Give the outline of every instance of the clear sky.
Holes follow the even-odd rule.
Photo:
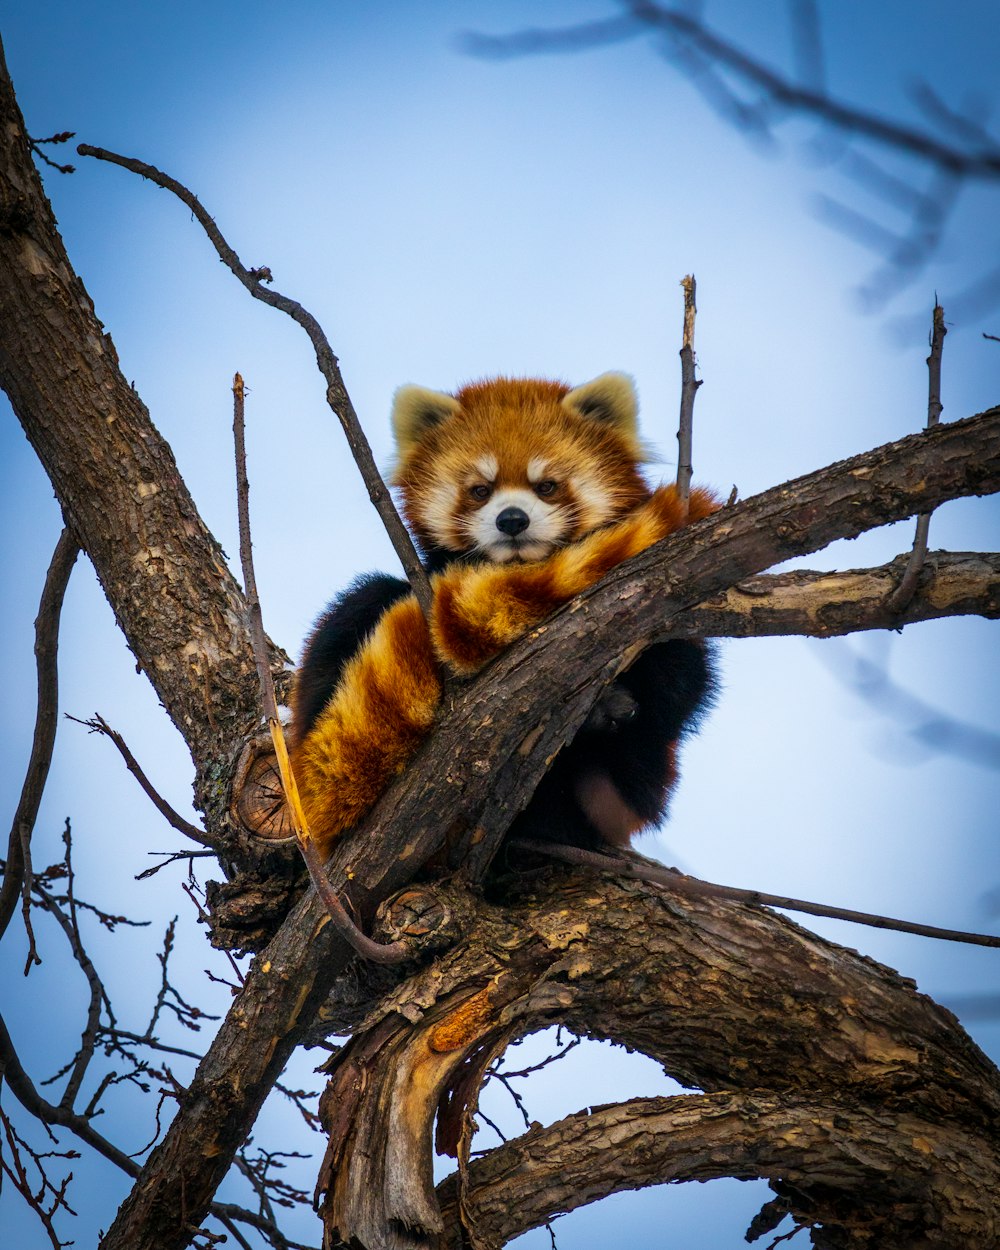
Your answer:
[[[664,452],[654,474],[673,474],[682,275],[699,279],[696,478],[746,495],[920,428],[926,415],[926,331],[935,290],[950,316],[944,368],[944,420],[970,415],[1000,400],[999,309],[961,303],[959,294],[997,264],[998,191],[966,189],[936,253],[913,284],[874,304],[860,295],[881,257],[827,223],[818,204],[825,195],[896,229],[904,220],[849,177],[847,149],[802,120],[778,128],[774,144],[751,143],[712,111],[647,40],[562,56],[483,62],[461,50],[462,30],[497,32],[616,14],[612,0],[307,2],[143,5],[36,0],[7,8],[0,26],[22,108],[35,137],[59,131],[160,165],[196,192],[246,263],[271,267],[277,289],[303,302],[324,324],[380,462],[390,459],[387,415],[393,389],[410,381],[446,390],[494,372],[554,376],[578,383],[613,367],[637,378],[646,436]],[[722,646],[723,695],[703,734],[689,745],[671,822],[641,848],[708,878],[961,928],[996,924],[998,772],[918,745],[912,732],[936,711],[994,733],[1000,730],[996,624],[967,619],[841,642],[758,640]],[[71,257],[207,521],[231,557],[237,556],[229,387],[237,369],[248,381],[249,463],[257,572],[268,630],[293,656],[323,603],[358,571],[395,565],[331,414],[304,334],[250,297],[224,269],[182,204],[131,174],[56,150],[79,166],[74,176],[44,175]],[[57,858],[64,818],[72,817],[81,896],[151,923],[151,929],[91,937],[120,1016],[141,1029],[158,985],[157,944],[167,921],[179,912],[178,976],[190,1000],[223,1013],[228,995],[201,975],[227,966],[206,947],[175,867],[138,886],[133,877],[178,840],[137,792],[107,743],[64,721],[36,837],[36,863]],[[831,90],[859,105],[915,122],[912,84],[926,79],[956,108],[995,95],[1000,27],[992,2],[821,3]],[[28,753],[34,709],[31,621],[61,519],[45,477],[5,403],[0,431],[4,637],[3,802],[13,811]],[[176,807],[189,803],[191,771],[185,748],[134,666],[86,561],[73,573],[64,622],[61,709],[106,716]],[[590,1208],[560,1223],[560,1250],[609,1244],[730,1250],[767,1194],[764,1187],[733,1184],[658,1189]],[[22,981],[23,945],[15,921],[2,946],[3,1001],[39,1081],[70,1058],[82,1022],[83,992],[54,930],[41,925],[42,968]],[[1000,992],[999,953],[817,921],[815,929],[891,964],[963,1012],[964,995]],[[588,1104],[669,1088],[653,1064],[583,1047],[527,1091],[531,1115],[542,1122]],[[785,4],[718,0],[704,7],[715,28],[782,68],[791,56]],[[931,547],[997,549],[1000,507],[989,500],[947,504],[932,520]],[[81,1159],[71,1200],[81,1212],[76,1244],[91,1245],[127,1188],[109,1165]],[[875,660],[926,709],[885,716],[845,678],[857,655]],[[909,523],[809,557],[807,567],[879,564],[910,545]],[[138,1150],[153,1130],[123,1090],[111,1099],[103,1130]],[[277,1105],[261,1120],[256,1141],[272,1149],[306,1149],[295,1112]],[[8,1186],[0,1197],[0,1222],[26,1250],[47,1244]],[[967,1013],[967,1028],[997,1059],[1000,1027]],[[306,1055],[291,1081],[319,1088]],[[887,161],[893,175],[919,176],[905,161]],[[517,1121],[490,1093],[489,1114]]]

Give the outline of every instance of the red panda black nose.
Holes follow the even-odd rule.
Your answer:
[[[530,525],[530,519],[526,512],[517,507],[510,506],[501,510],[496,519],[496,527],[508,536],[513,537],[523,532]]]

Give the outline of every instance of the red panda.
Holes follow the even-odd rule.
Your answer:
[[[430,628],[406,582],[376,573],[361,578],[325,611],[307,642],[292,694],[291,756],[307,820],[322,853],[370,808],[393,776],[405,767],[432,725],[442,690],[440,662],[468,675],[620,563],[686,523],[708,516],[718,506],[708,491],[692,490],[687,516],[671,485],[651,490],[640,471],[647,454],[638,436],[635,386],[624,374],[607,373],[576,389],[554,381],[499,378],[468,385],[452,395],[407,385],[397,391],[391,416],[398,454],[393,483],[400,491],[403,514],[423,553],[435,596]],[[591,848],[625,844],[635,832],[660,820],[676,778],[676,746],[712,692],[710,659],[703,643],[676,640],[652,646],[605,691],[576,737],[563,749],[510,834]]]

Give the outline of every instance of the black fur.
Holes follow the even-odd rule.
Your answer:
[[[410,593],[410,585],[405,581],[385,574],[369,573],[360,576],[330,604],[317,622],[307,642],[297,675],[298,696],[295,729],[297,739],[301,741],[313,726],[337,685],[344,666],[359,648],[384,612],[398,600]]]
[[[573,790],[578,779],[589,772],[608,775],[627,805],[650,826],[663,818],[669,796],[666,773],[667,749],[691,731],[711,702],[715,687],[709,650],[704,643],[684,640],[673,640],[652,646],[608,688],[572,742],[560,752],[526,809],[513,822],[508,836],[573,845],[592,850],[607,849],[600,832],[589,822]],[[600,705],[623,690],[634,700],[635,714],[618,723],[604,714]]]
[[[596,828],[588,821],[574,793],[574,782],[589,771],[608,775],[623,799],[641,819],[653,825],[664,815],[668,793],[666,771],[667,748],[693,729],[712,697],[714,686],[709,649],[700,641],[674,640],[652,646],[602,694],[575,738],[560,753],[525,810],[514,821],[509,836],[599,849],[607,845]],[[362,575],[330,605],[317,623],[305,649],[298,676],[299,691],[296,733],[300,740],[310,730],[334,690],[347,661],[357,651],[384,611],[411,590],[405,581],[382,574]],[[435,551],[427,561],[428,571],[438,572],[451,562],[448,552]]]

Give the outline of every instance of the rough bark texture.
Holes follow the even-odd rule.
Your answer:
[[[215,816],[224,800],[230,756],[259,719],[255,670],[245,623],[245,602],[219,546],[202,521],[179,474],[170,448],[154,427],[144,404],[121,372],[111,336],[105,333],[83,284],[72,269],[32,160],[11,83],[0,51],[0,381],[51,480],[69,526],[89,556],[135,658],[189,746],[200,771],[199,799]],[[280,672],[285,657],[275,652],[274,665]]]
[[[558,887],[506,912],[454,899],[447,914],[468,916],[462,932],[484,931],[379,1008],[351,1051],[355,1072],[375,1071],[391,1050],[418,1077],[419,1101],[384,1104],[399,1129],[380,1156],[394,1171],[382,1207],[363,1216],[376,1245],[386,1220],[453,1234],[430,1193],[424,1129],[438,1089],[451,1089],[445,1137],[459,1151],[467,1140],[463,1116],[484,1058],[511,1035],[559,1018],[589,1035],[613,1037],[653,1055],[684,1080],[740,1100],[731,1114],[744,1119],[759,1095],[760,1118],[805,1115],[822,1130],[833,1104],[844,1110],[829,1152],[773,1163],[801,1166],[814,1209],[832,1223],[844,1198],[842,1246],[899,1245],[905,1217],[888,1189],[890,1213],[873,1243],[858,1222],[877,1220],[850,1184],[837,1189],[840,1143],[850,1146],[849,1122],[885,1124],[870,1146],[873,1170],[911,1182],[923,1140],[954,1152],[955,1167],[926,1203],[923,1238],[963,1226],[965,1239],[925,1244],[988,1245],[995,1236],[972,1199],[995,1173],[998,1078],[949,1017],[888,972],[762,911],[558,875]],[[500,839],[558,749],[580,724],[602,685],[654,639],[695,626],[681,614],[718,595],[737,626],[746,592],[729,589],[778,561],[932,507],[944,499],[1000,489],[1000,408],[867,453],[733,507],[633,560],[516,646],[473,684],[450,694],[438,727],[408,772],[333,856],[329,872],[364,922],[435,853],[481,883]],[[0,379],[47,470],[74,533],[91,558],[131,648],[193,752],[201,802],[214,833],[230,830],[231,778],[241,748],[258,721],[257,690],[241,595],[177,474],[172,455],[118,369],[114,350],[67,258],[34,170],[6,71],[0,64]],[[326,999],[350,959],[310,893],[295,906],[253,969],[103,1244],[109,1250],[166,1250],[187,1245],[289,1053],[306,1032],[338,1017]],[[331,1183],[339,1224],[356,1216],[357,1180],[338,1174]],[[345,1085],[331,1159],[357,1153],[343,1112],[354,1096]],[[989,567],[960,602],[976,598],[997,610]],[[765,1163],[779,1156],[783,1143],[756,1135],[751,1146]],[[880,619],[870,602],[856,604],[855,622]],[[907,612],[931,601],[936,573]],[[825,632],[857,627],[843,610]],[[977,1142],[974,1166],[962,1163],[962,1142]],[[370,1141],[391,1140],[376,1114]],[[718,1129],[720,1151],[738,1135]],[[949,1195],[960,1215],[947,1224]],[[439,933],[456,932],[443,914]]]
[[[604,1193],[682,1177],[762,1176],[785,1183],[801,1216],[826,1228],[826,1245],[990,1246],[1000,1233],[996,1185],[1000,1177],[1000,1088],[997,1071],[947,1012],[890,969],[824,940],[768,910],[713,900],[694,900],[661,888],[552,871],[527,890],[519,884],[511,907],[481,908],[459,947],[388,995],[335,1061],[323,1108],[332,1139],[322,1183],[328,1241],[399,1250],[433,1244],[458,1245],[460,1217],[476,1244],[493,1245]],[[443,1217],[430,1190],[431,1119],[446,1090],[439,1132],[462,1155],[479,1077],[495,1053],[513,1039],[557,1021],[582,1035],[605,1038],[650,1055],[681,1083],[706,1091],[707,1097],[652,1101],[641,1113],[661,1117],[653,1128],[610,1108],[532,1133],[475,1165],[462,1199],[448,1186]]]

